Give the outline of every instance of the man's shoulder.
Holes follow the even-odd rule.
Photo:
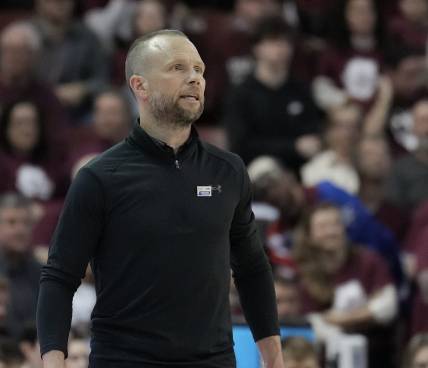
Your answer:
[[[201,141],[201,143],[207,153],[208,154],[215,159],[222,161],[224,165],[229,165],[235,172],[241,173],[244,166],[245,166],[240,156],[236,154],[226,150],[220,148],[204,141]]]
[[[126,159],[130,157],[132,151],[126,141],[126,139],[113,146],[102,153],[98,155],[82,167],[88,169],[96,174],[100,174],[108,172],[113,172],[117,170],[122,164],[126,162]]]

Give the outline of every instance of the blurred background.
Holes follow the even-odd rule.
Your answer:
[[[200,0],[1,0],[0,5],[0,367],[25,368],[41,367],[34,321],[41,265],[46,261],[50,238],[57,222],[68,187],[78,169],[95,156],[125,138],[139,113],[124,79],[124,64],[129,46],[139,36],[163,28],[181,29],[196,45],[206,65],[206,109],[197,126],[203,140],[240,154],[247,165],[254,192],[253,208],[264,245],[273,267],[286,368],[417,368],[428,367],[428,0]],[[88,367],[90,314],[96,298],[90,267],[73,301],[73,317],[67,368]],[[259,359],[232,283],[230,297],[238,368],[259,368]]]

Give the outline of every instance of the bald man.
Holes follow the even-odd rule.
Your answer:
[[[250,182],[242,160],[234,154],[220,150],[200,140],[193,124],[202,114],[204,103],[204,64],[196,48],[182,32],[163,30],[143,36],[131,46],[126,62],[126,77],[138,104],[140,116],[129,136],[122,142],[102,154],[79,171],[69,191],[63,212],[53,238],[47,265],[43,268],[38,309],[38,329],[44,368],[63,368],[71,317],[71,300],[90,261],[96,282],[97,302],[92,314],[91,354],[89,368],[149,368],[170,367],[229,368],[235,367],[228,298],[231,268],[246,316],[267,368],[283,368],[273,284],[271,271],[258,237],[251,208]]]

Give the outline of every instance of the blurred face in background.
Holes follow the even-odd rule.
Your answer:
[[[358,107],[351,105],[349,106],[339,107],[333,110],[328,113],[329,121],[329,126],[326,134],[326,138],[329,148],[345,156],[349,156],[355,141],[358,136],[358,127],[361,117],[361,112]]]
[[[424,87],[426,71],[426,61],[424,55],[409,55],[409,56],[400,61],[396,68],[392,72],[392,78],[395,94],[397,97],[411,99]]]
[[[345,17],[350,33],[354,35],[366,36],[374,33],[376,22],[376,15],[375,10],[373,4],[371,0],[349,0],[346,7],[345,12]]]
[[[40,138],[39,117],[36,109],[34,105],[30,103],[25,102],[23,103],[19,103],[14,106],[11,112],[8,127],[6,132],[8,141],[13,151],[23,154],[30,154],[37,144]]]
[[[130,119],[129,113],[125,101],[120,97],[111,93],[106,93],[97,97],[95,102],[94,121],[94,128],[98,137],[116,143],[125,138],[129,131]]]
[[[363,139],[359,144],[357,148],[357,164],[360,174],[365,178],[382,181],[388,176],[391,166],[391,156],[387,142],[383,139],[371,139]]]
[[[278,1],[272,0],[238,0],[236,3],[236,13],[247,21],[251,24],[255,25],[259,20],[267,16],[278,14],[280,11],[280,6]]]
[[[428,17],[428,0],[401,0],[399,4],[400,9],[402,13],[406,19],[412,22],[426,24],[428,21],[427,17]]]
[[[254,48],[254,52],[256,59],[257,63],[263,63],[269,66],[273,70],[279,70],[288,69],[290,64],[293,52],[293,47],[291,43],[287,38],[283,37],[276,38],[267,38],[260,41]]]
[[[72,19],[74,8],[74,0],[37,0],[36,7],[37,12],[41,17],[54,24],[61,25],[68,23]]]
[[[18,80],[27,79],[32,72],[32,68],[36,51],[32,46],[27,31],[16,29],[6,31],[1,35],[0,42],[0,69],[6,78],[13,80]]]
[[[86,341],[79,339],[73,339],[69,342],[68,349],[68,357],[66,361],[66,368],[87,368],[89,363],[89,347]]]
[[[331,207],[317,209],[311,216],[309,224],[309,236],[311,244],[320,251],[320,261],[323,265],[326,271],[331,272],[337,271],[343,264],[346,253],[347,242],[344,224],[339,209]]]
[[[278,316],[279,320],[291,317],[298,317],[300,314],[300,304],[299,295],[297,287],[294,283],[290,282],[285,282],[276,280],[274,284],[275,288]]]
[[[273,206],[279,209],[283,218],[288,222],[292,223],[300,218],[304,205],[304,194],[302,189],[297,180],[293,174],[284,172],[281,177],[271,182],[267,188],[264,200]]]
[[[166,10],[161,2],[154,0],[145,0],[141,1],[137,4],[135,20],[135,32],[137,36],[141,36],[150,32],[156,31],[161,29],[166,28]]]
[[[8,253],[19,254],[23,254],[29,249],[31,241],[32,231],[32,218],[30,208],[22,207],[15,208],[11,207],[12,208],[6,208],[0,209],[0,248]]]

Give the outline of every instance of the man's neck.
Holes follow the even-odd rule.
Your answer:
[[[172,148],[176,152],[188,139],[190,135],[191,129],[191,125],[183,127],[177,126],[171,123],[167,123],[155,122],[148,118],[140,115],[140,125],[143,130],[149,135],[154,138],[165,143]]]
[[[284,83],[288,76],[288,70],[285,68],[272,68],[271,66],[264,63],[260,63],[256,66],[255,75],[256,79],[263,84],[271,88],[276,88]]]

